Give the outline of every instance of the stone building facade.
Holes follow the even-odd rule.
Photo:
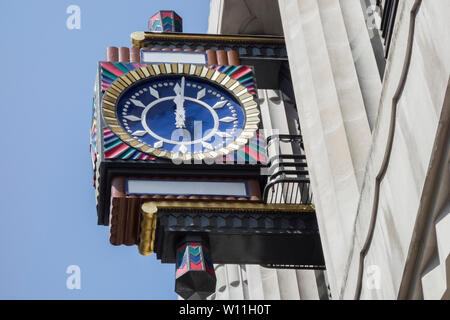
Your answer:
[[[216,265],[217,289],[211,299],[346,299],[449,299],[450,269],[449,125],[450,117],[450,1],[441,0],[210,0],[209,34],[267,35],[284,37],[287,51],[285,67],[277,70],[278,87],[260,85],[258,93],[261,109],[267,111],[263,127],[277,129],[283,134],[302,134],[327,271],[275,269],[252,265]]]

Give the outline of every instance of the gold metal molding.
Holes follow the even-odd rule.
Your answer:
[[[145,47],[145,41],[147,40],[190,41],[188,40],[209,41],[225,42],[244,43],[250,43],[277,44],[284,45],[285,43],[284,37],[270,36],[250,36],[228,35],[199,34],[189,34],[163,33],[159,33],[145,32],[140,31],[131,33],[131,40],[133,45],[137,47],[141,48]]]
[[[157,208],[155,205],[149,204],[145,207],[145,210],[142,206],[142,215],[140,236],[140,240],[138,248],[140,253],[145,256],[151,255],[154,250],[155,230],[156,232],[157,215],[156,217]]]
[[[154,251],[154,245],[157,220],[157,213],[158,209],[166,209],[200,210],[205,211],[212,210],[216,211],[241,212],[245,211],[266,212],[270,211],[277,212],[296,212],[298,213],[315,212],[314,205],[290,204],[268,204],[260,203],[238,202],[214,201],[213,202],[201,201],[196,202],[190,201],[169,200],[159,201],[152,200],[143,203],[141,207],[142,211],[142,216],[139,249],[140,254],[147,256],[152,254]]]
[[[143,212],[152,212],[152,210],[158,209],[172,209],[195,210],[202,210],[206,211],[211,210],[215,211],[220,210],[233,212],[240,211],[262,211],[266,212],[270,211],[279,212],[296,212],[300,213],[307,212],[315,212],[314,205],[294,204],[271,204],[247,202],[207,201],[191,201],[169,200],[151,200],[153,201],[148,201],[142,204],[142,208]]]

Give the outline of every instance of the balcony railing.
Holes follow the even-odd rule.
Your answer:
[[[267,154],[269,155],[267,184],[264,189],[263,198],[266,203],[277,204],[312,204],[312,194],[310,188],[310,182],[303,142],[301,135],[286,135],[280,134],[267,137]],[[325,265],[295,265],[273,264],[263,264],[262,266],[267,268],[286,269],[310,269],[321,270],[325,269]]]
[[[268,167],[268,178],[267,183],[264,189],[263,198],[266,203],[279,204],[312,204],[312,195],[310,189],[310,181],[302,139],[302,135],[272,135],[267,138],[267,152],[269,156]]]

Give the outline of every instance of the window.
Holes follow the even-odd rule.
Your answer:
[[[394,29],[395,22],[399,1],[400,0],[377,0],[377,5],[381,10],[381,23],[380,27],[381,35],[384,41],[384,46],[385,58],[387,58],[389,53],[390,45],[392,40],[392,36]]]

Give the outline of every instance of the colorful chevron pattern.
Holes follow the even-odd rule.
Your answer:
[[[256,135],[242,148],[234,152],[227,155],[222,160],[227,163],[244,163],[255,164],[260,163],[264,164],[267,162],[266,147],[266,143],[263,134],[257,131]]]
[[[205,271],[209,273],[213,276],[215,276],[214,269],[213,265],[210,259],[209,250],[205,245],[198,242],[188,242],[178,248],[176,258],[176,278],[178,278],[187,272],[192,271]]]
[[[112,132],[110,128],[106,127],[103,132],[104,136],[104,147],[105,159],[119,159],[123,160],[127,159],[136,160],[153,160],[156,158],[154,157],[139,151],[125,143],[118,137]]]
[[[160,16],[159,11],[158,13],[151,17],[149,23],[149,31],[154,32],[162,32],[162,28]]]
[[[183,32],[182,29],[182,18],[175,13],[174,16],[174,20],[175,32]]]
[[[120,140],[109,128],[105,128],[103,133],[104,135],[105,159],[113,159],[150,160],[154,160],[155,157],[138,151]],[[264,138],[261,134],[257,133],[245,146],[235,152],[229,154],[222,159],[226,162],[248,163],[252,164],[265,163],[267,160],[265,149],[265,142]],[[111,62],[101,62],[101,85],[103,92],[119,77],[131,71],[148,65],[146,64]],[[238,81],[244,86],[248,88],[251,93],[255,95],[255,85],[253,79],[253,70],[246,66],[210,66],[210,67],[225,73]]]
[[[152,16],[149,21],[149,30],[152,32],[182,32],[182,21],[181,17],[177,15],[174,11],[160,11]]]
[[[136,69],[142,67],[146,66],[146,64],[129,63],[109,62],[101,62],[101,80],[102,92],[109,88],[110,85],[118,78],[128,72]]]
[[[110,85],[119,77],[128,72],[136,69],[142,67],[146,66],[146,64],[129,63],[113,62],[102,62],[101,65],[101,77],[102,75],[101,83],[103,91],[109,88]],[[256,91],[253,74],[253,70],[249,67],[245,66],[207,66],[224,73],[234,79],[238,81],[249,90],[251,94],[256,94]]]
[[[253,71],[250,67],[244,66],[212,66],[210,67],[226,74],[232,78],[240,82],[243,86],[247,88],[251,94],[255,95],[256,93]]]
[[[203,247],[203,251],[205,266],[206,271],[209,273],[214,277],[215,277],[215,273],[213,264],[210,257],[210,252],[208,247],[204,246]]]
[[[95,106],[95,101],[93,98],[92,109],[92,120],[90,136],[90,149],[91,157],[93,172],[93,184],[95,188],[96,168],[97,155],[96,132],[96,127]]]

